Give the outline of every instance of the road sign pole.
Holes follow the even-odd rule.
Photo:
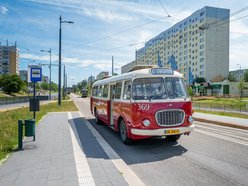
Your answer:
[[[33,86],[34,84],[33,93],[33,98],[35,106],[35,108],[36,108],[36,83],[34,81]],[[35,121],[36,117],[36,111],[35,110],[37,109],[35,109],[34,108],[33,114],[33,118]]]

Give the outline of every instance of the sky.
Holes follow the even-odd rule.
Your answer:
[[[180,21],[189,16],[198,9],[208,6],[230,9],[230,45],[229,70],[248,69],[248,2],[245,0],[180,0],[175,1],[161,0],[53,0],[0,0],[0,41],[2,45],[6,45],[7,40],[10,46],[17,42],[17,46],[20,51],[20,70],[27,70],[28,65],[49,64],[49,53],[39,51],[42,50],[52,50],[52,81],[58,83],[59,23],[59,16],[62,15],[62,21],[73,21],[74,24],[62,23],[62,63],[65,67],[69,87],[87,78],[92,75],[95,76],[102,71],[108,71],[111,76],[112,68],[112,55],[114,58],[114,72],[120,74],[122,66],[134,60],[135,58],[135,51],[143,47],[145,42],[151,39]],[[49,69],[47,65],[42,65],[43,75],[49,76]],[[236,14],[232,15],[243,8],[246,8]]]

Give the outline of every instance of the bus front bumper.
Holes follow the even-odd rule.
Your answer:
[[[152,129],[131,129],[131,133],[134,135],[145,136],[164,136],[171,135],[184,134],[188,134],[193,130],[194,126],[195,125],[191,125],[188,127],[184,127],[170,128],[156,129],[150,130]]]

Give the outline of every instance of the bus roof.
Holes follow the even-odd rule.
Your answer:
[[[120,75],[114,76],[101,80],[99,80],[93,83],[93,87],[95,85],[99,85],[108,83],[115,82],[127,79],[132,79],[144,77],[159,77],[163,76],[170,77],[178,77],[183,78],[183,75],[176,71],[170,70],[172,69],[160,68],[148,68],[150,69],[145,69],[137,70],[126,73]],[[153,74],[153,72],[157,72],[158,71],[153,71],[153,69],[157,69],[160,72],[164,70],[169,74],[163,74],[159,73],[157,74]]]

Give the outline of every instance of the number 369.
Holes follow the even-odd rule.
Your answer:
[[[148,104],[138,104],[138,110],[149,110],[150,109],[150,105]]]

